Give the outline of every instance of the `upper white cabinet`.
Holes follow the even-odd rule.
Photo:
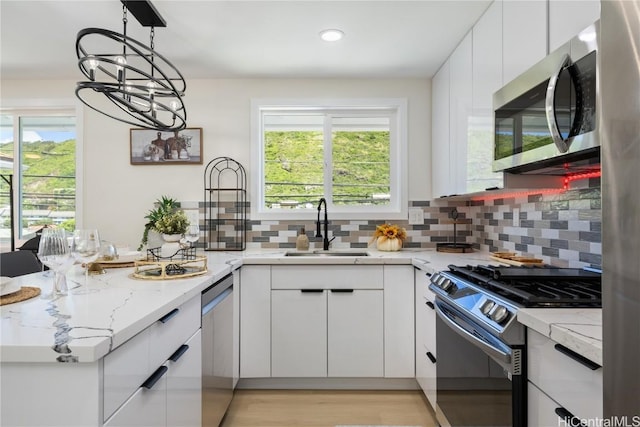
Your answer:
[[[536,0],[518,1],[508,0],[502,2],[503,14],[503,42],[502,46],[503,60],[503,83],[508,83],[547,55],[547,2]]]
[[[466,192],[467,170],[466,164],[469,122],[471,116],[472,98],[472,32],[469,32],[464,38],[450,57],[450,166],[454,174],[452,182],[452,194],[461,194]]]
[[[472,112],[469,123],[466,169],[467,173],[466,192],[482,191],[491,187],[501,187],[503,183],[503,174],[491,172],[491,165],[493,160],[494,132],[493,94],[502,87],[502,2],[494,2],[476,24],[473,29],[473,50],[472,59],[473,63],[472,84]]]
[[[549,0],[549,52],[553,51],[566,42],[600,18],[600,0]]]
[[[450,123],[449,125],[450,108],[449,104],[450,96],[449,92],[450,86],[450,63],[448,59],[442,66],[436,75],[432,79],[432,191],[432,197],[440,197],[452,193],[451,188],[453,173],[449,165],[450,159]]]

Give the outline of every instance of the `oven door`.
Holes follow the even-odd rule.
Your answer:
[[[440,298],[436,298],[436,334],[438,354],[437,369],[437,395],[436,416],[442,426],[513,426],[522,427],[526,425],[526,380],[524,362],[524,349],[520,347],[511,347],[492,335],[463,313]]]

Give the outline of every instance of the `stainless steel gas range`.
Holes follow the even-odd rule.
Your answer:
[[[458,266],[450,265],[448,270],[432,275],[430,289],[436,294],[435,307],[437,314],[437,400],[436,415],[442,426],[527,426],[526,401],[526,338],[525,327],[517,322],[517,311],[524,307],[601,307],[601,278],[598,272],[575,269],[547,267]]]

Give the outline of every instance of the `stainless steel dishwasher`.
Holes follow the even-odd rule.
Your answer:
[[[206,427],[216,427],[220,424],[232,399],[234,386],[233,373],[233,276],[230,274],[206,289],[202,293],[202,416],[202,425]]]

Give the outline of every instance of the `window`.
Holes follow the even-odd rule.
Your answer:
[[[74,226],[76,207],[76,118],[73,111],[50,111],[27,112],[17,111],[3,111],[0,117],[0,170],[2,177],[0,184],[0,204],[2,208],[0,228],[0,234],[3,250],[7,250],[10,246],[11,231],[10,224],[10,201],[9,180],[12,181],[14,201],[15,239],[27,239],[33,236],[35,230],[46,224],[55,224],[72,230]]]
[[[257,219],[273,217],[282,218],[305,218],[316,212],[319,199],[325,197],[332,218],[404,218],[406,206],[406,163],[405,118],[406,102],[402,100],[389,100],[325,102],[280,102],[253,100],[254,132],[254,190],[252,194],[252,216]]]

